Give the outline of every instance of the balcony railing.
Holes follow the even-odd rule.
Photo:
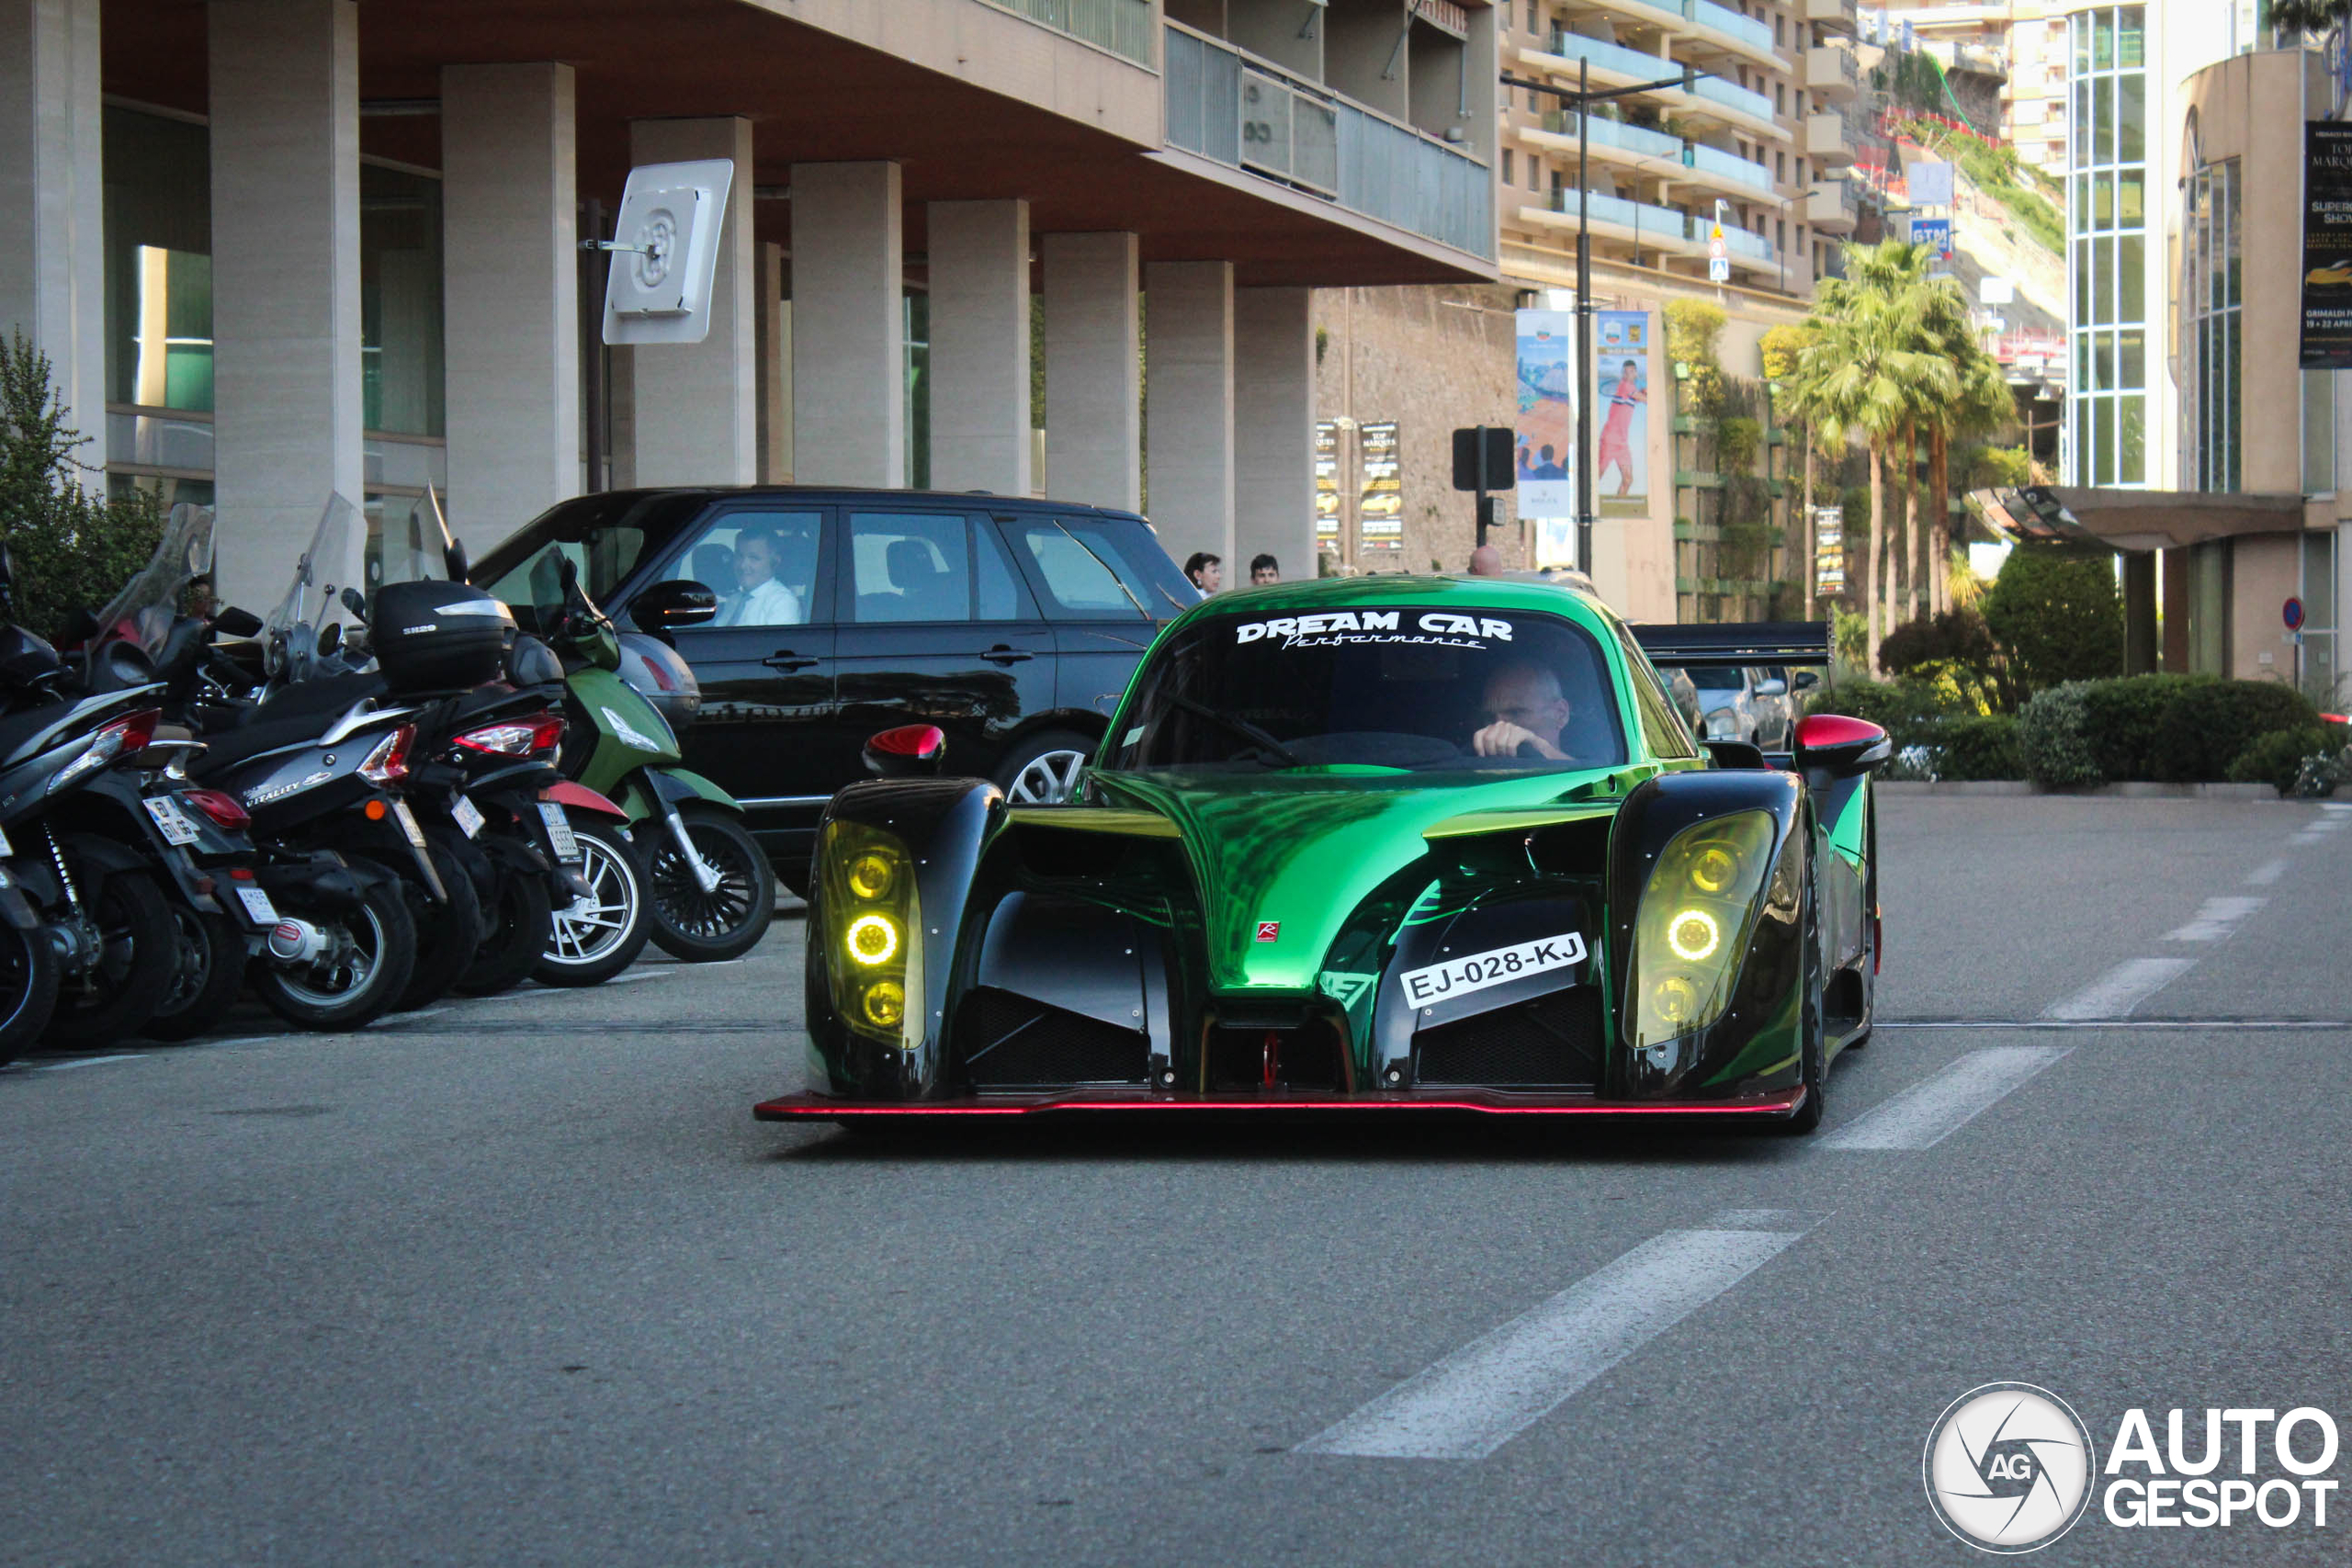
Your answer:
[[[1770,240],[1747,231],[1726,225],[1723,231],[1726,249],[1731,256],[1769,265],[1777,265],[1779,254]]]
[[[1681,139],[1658,131],[1622,122],[1595,118],[1589,122],[1588,140],[1591,145],[1614,149],[1642,156],[1679,163],[1683,160],[1685,144]],[[1573,139],[1578,132],[1578,116],[1572,111],[1554,109],[1544,116],[1544,130],[1553,134]]]
[[[1564,29],[1555,29],[1546,52],[1567,61],[1588,61],[1595,71],[1612,72],[1633,80],[1657,80],[1673,76],[1683,68],[1681,62],[1593,39]],[[1772,100],[1767,96],[1702,73],[1694,77],[1690,90],[1692,96],[1769,122],[1776,118]]]
[[[1691,237],[1691,220],[1680,210],[1599,193],[1585,194],[1572,188],[1561,187],[1549,192],[1549,209],[1574,215],[1580,210],[1592,222],[1607,223],[1635,231],[1640,236],[1685,242]]]
[[[1164,24],[1164,73],[1168,141],[1172,146],[1323,196],[1348,210],[1487,259],[1496,255],[1492,179],[1487,165],[1466,153],[1203,34],[1171,22]]]
[[[1804,20],[1825,27],[1849,37],[1857,32],[1857,0],[1804,0]]]
[[[1770,170],[1763,164],[1696,142],[1688,144],[1685,161],[1690,166],[1714,175],[1729,183],[1769,196],[1774,194],[1774,182]]]
[[[989,0],[993,3],[1069,36],[1107,50],[1148,67],[1154,63],[1152,27],[1154,8],[1149,0]]]
[[[1697,96],[1769,122],[1776,118],[1772,99],[1767,96],[1713,77],[1702,75],[1694,79],[1691,91]]]
[[[1693,23],[1739,39],[1767,51],[1774,48],[1771,28],[1763,23],[1708,0],[1688,0],[1687,15]]]

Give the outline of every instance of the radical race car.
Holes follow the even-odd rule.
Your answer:
[[[1792,754],[1771,760],[1750,744],[1697,742],[1669,699],[1656,664],[1821,665],[1830,655],[1823,625],[1631,628],[1594,597],[1565,587],[1488,579],[1378,576],[1233,592],[1192,608],[1154,643],[1070,805],[1014,807],[987,781],[933,777],[944,742],[925,725],[884,732],[866,746],[876,778],[842,788],[823,814],[806,930],[810,1091],[759,1105],[761,1118],[831,1120],[1202,1109],[1706,1116],[1814,1127],[1832,1056],[1869,1035],[1878,946],[1871,772],[1889,752],[1884,732],[1853,718],[1811,716],[1795,726]]]

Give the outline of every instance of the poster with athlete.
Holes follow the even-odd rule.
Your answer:
[[[1622,502],[1636,511],[1647,508],[1648,372],[1651,344],[1650,315],[1645,311],[1605,310],[1595,313],[1596,410],[1600,415],[1594,457],[1594,491],[1599,502]]]

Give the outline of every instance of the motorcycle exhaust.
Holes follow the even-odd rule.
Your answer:
[[[274,927],[266,942],[272,960],[289,966],[311,964],[322,954],[327,944],[327,935],[318,927],[300,919],[283,919]]]

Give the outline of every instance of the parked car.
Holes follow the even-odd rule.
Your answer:
[[[1769,751],[1787,751],[1794,716],[1787,671],[1777,668],[1726,666],[1698,666],[1690,670],[1700,712],[1696,727],[1703,739],[1746,741]]]
[[[472,578],[512,606],[523,629],[539,632],[533,605],[560,603],[559,557],[573,559],[585,590],[621,626],[670,639],[700,682],[703,705],[684,742],[684,762],[735,795],[785,885],[803,893],[818,817],[835,790],[862,776],[861,746],[871,733],[918,719],[942,728],[954,746],[958,773],[990,778],[1021,804],[1053,804],[1066,797],[1080,763],[1095,749],[1137,662],[1162,626],[1201,600],[1138,514],[989,495],[795,487],[614,491],[563,502],[487,553]]]

